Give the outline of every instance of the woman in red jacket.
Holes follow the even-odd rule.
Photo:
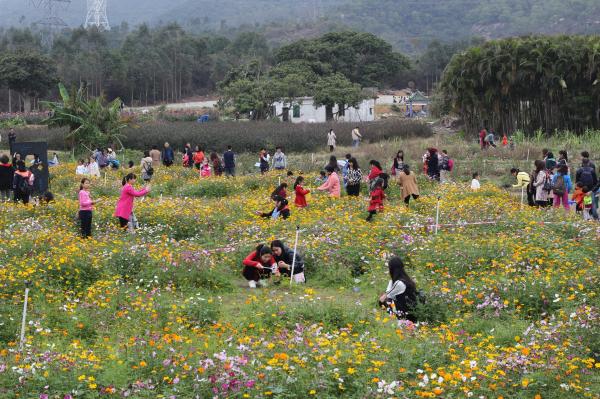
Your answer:
[[[379,211],[379,212],[383,211],[383,202],[386,197],[383,188],[383,179],[378,179],[375,184],[372,192],[371,193],[371,197],[369,206],[368,210],[369,214],[366,220],[370,222],[375,214]]]
[[[370,191],[373,191],[375,187],[375,183],[383,172],[381,165],[378,161],[374,160],[370,160],[371,169],[368,178],[369,183]]]
[[[261,244],[243,260],[244,269],[243,270],[243,275],[248,282],[250,288],[256,288],[257,282],[264,286],[266,285],[264,281],[270,278],[273,273],[279,276],[279,272],[276,263],[276,261],[269,246]]]
[[[298,176],[294,185],[295,195],[296,193],[295,200],[295,205],[299,208],[304,208],[308,206],[306,199],[306,195],[310,193],[310,190],[304,189],[302,185],[304,180],[303,176]]]

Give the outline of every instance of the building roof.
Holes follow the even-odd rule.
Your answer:
[[[414,102],[423,103],[429,103],[430,101],[428,97],[426,96],[421,92],[417,90],[408,98],[408,102],[411,102],[416,103]]]

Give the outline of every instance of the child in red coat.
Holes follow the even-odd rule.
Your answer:
[[[296,193],[295,200],[295,205],[299,208],[304,208],[308,206],[306,199],[306,195],[310,193],[310,190],[304,189],[302,185],[304,180],[303,176],[298,176],[294,185],[295,195]]]
[[[383,209],[383,202],[386,196],[383,189],[383,179],[378,179],[375,184],[372,192],[371,193],[371,197],[369,206],[368,210],[369,214],[366,220],[371,221],[374,215],[379,211],[381,212]]]
[[[242,273],[248,282],[250,288],[256,288],[257,282],[264,286],[264,280],[270,279],[271,275],[274,274],[278,275],[279,271],[274,257],[272,251],[268,245],[261,244],[243,260],[243,264],[244,268]]]

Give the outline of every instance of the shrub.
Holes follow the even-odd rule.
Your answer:
[[[337,133],[339,145],[351,145],[351,132],[357,123],[290,124],[265,121],[257,122],[212,122],[200,124],[195,122],[176,121],[172,122],[162,121],[151,121],[140,124],[138,128],[129,128],[124,130],[123,144],[126,148],[144,150],[168,141],[174,149],[182,149],[187,141],[195,145],[202,145],[207,149],[224,150],[228,144],[233,145],[236,152],[256,152],[262,147],[272,148],[277,145],[283,145],[288,152],[305,152],[325,148],[327,140],[326,133],[332,127]],[[391,138],[428,137],[433,134],[430,125],[417,121],[392,119],[383,121],[358,124],[361,130],[366,141],[374,142]],[[24,128],[19,131],[19,141],[37,141],[46,140],[52,149],[69,149],[70,145],[64,141],[65,130],[59,129],[50,130],[43,128],[38,129]]]

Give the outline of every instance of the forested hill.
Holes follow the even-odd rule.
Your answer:
[[[146,21],[157,25],[175,21],[189,29],[197,31],[219,31],[223,33],[237,28],[262,30],[272,42],[293,40],[300,36],[315,35],[344,26],[375,33],[406,52],[418,51],[433,39],[454,40],[474,36],[492,38],[535,33],[600,33],[600,8],[597,0],[302,0],[108,0],[108,11],[110,22],[115,26],[126,20],[132,26]],[[0,0],[0,25],[27,26],[41,17],[41,13],[32,9],[28,0]],[[82,24],[85,14],[85,0],[72,2],[61,14],[67,23],[73,27]]]

